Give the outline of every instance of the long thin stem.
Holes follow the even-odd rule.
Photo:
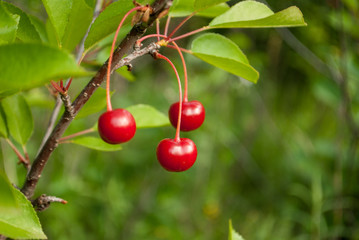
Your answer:
[[[187,69],[185,61],[182,53],[178,45],[173,41],[172,44],[174,45],[178,52],[180,56],[183,66],[184,72],[185,84],[184,93],[184,97],[183,101],[186,102],[188,101],[188,80]]]
[[[171,16],[168,16],[166,22],[165,28],[164,31],[164,35],[168,36],[167,35],[169,26],[171,20]]]
[[[137,46],[140,46],[141,42],[149,38],[155,37],[159,37],[157,38],[161,37],[165,38],[168,36],[161,34],[150,34],[148,35],[147,35],[139,39],[136,43]]]
[[[157,40],[160,41],[160,36],[159,38],[160,32],[160,23],[159,19],[156,19],[156,32],[158,36],[157,35]]]
[[[194,12],[188,16],[184,19],[183,20],[183,21],[178,24],[178,25],[168,36],[169,39],[178,31],[180,27],[192,17],[197,13],[195,12]],[[166,32],[165,35],[167,35]]]
[[[63,137],[59,139],[59,143],[61,143],[69,139],[79,136],[89,133],[96,131],[92,128],[89,129],[87,129],[73,134]]]
[[[173,63],[166,57],[165,56],[158,53],[157,53],[156,57],[159,58],[166,60],[171,66],[173,69],[176,75],[178,83],[179,91],[179,109],[177,126],[176,130],[175,141],[180,141],[180,128],[181,122],[182,104],[182,91],[180,78],[177,70]]]
[[[180,47],[180,50],[183,52],[185,52],[191,54],[193,53],[189,50],[184,48],[183,48]],[[166,47],[174,49],[178,49],[176,47],[171,45],[167,45]]]
[[[142,7],[143,6],[140,6],[136,7],[127,12],[122,19],[117,29],[112,43],[111,50],[109,58],[107,70],[107,74],[106,81],[107,81],[106,86],[106,91],[107,107],[107,111],[112,111],[112,107],[110,97],[110,82],[111,66],[113,57],[113,53],[114,51],[117,38],[117,37],[122,26],[126,18],[133,12],[141,9]]]
[[[6,139],[6,141],[12,149],[18,158],[20,162],[21,163],[27,168],[25,169],[29,169],[30,167],[30,162],[23,156],[22,155],[20,152],[12,142],[8,139]]]
[[[210,27],[208,26],[204,26],[206,27],[203,27],[193,31],[187,33],[176,37],[168,40],[169,43],[175,41],[176,41],[183,38],[187,37],[200,32],[210,29]]]

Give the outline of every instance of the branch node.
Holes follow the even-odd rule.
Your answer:
[[[72,118],[74,118],[74,111],[73,107],[71,103],[70,97],[67,93],[66,91],[64,94],[60,93],[61,97],[62,100],[64,104],[65,110],[70,116]],[[70,120],[70,118],[66,119],[69,120]]]
[[[44,194],[43,194],[36,199],[32,201],[31,202],[35,210],[39,212],[42,211],[46,210],[50,205],[52,202],[56,202],[64,204],[67,204],[67,201],[63,199],[53,196],[48,196]]]
[[[125,65],[127,66],[127,71],[130,71],[131,72],[133,68],[133,65],[129,63]]]

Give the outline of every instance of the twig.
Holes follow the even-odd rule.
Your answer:
[[[67,204],[67,201],[63,199],[53,196],[47,196],[44,194],[43,194],[31,202],[35,210],[39,212],[42,211],[46,210],[50,205],[52,202],[56,202],[64,204]]]
[[[66,111],[61,118],[37,156],[25,180],[25,182],[21,190],[28,199],[32,197],[37,184],[46,163],[54,150],[58,145],[59,140],[71,122],[73,117]],[[120,44],[113,54],[113,66],[117,66],[121,60],[133,47],[136,41],[144,34],[147,29],[156,19],[161,12],[169,8],[172,4],[172,0],[157,0],[152,5],[153,11],[148,22],[146,23],[140,23],[136,24]],[[107,60],[98,71],[97,73],[85,87],[72,104],[73,110],[73,116],[76,116],[79,111],[105,79],[107,70]],[[112,67],[112,72],[116,67]],[[128,62],[128,56],[126,61],[123,62]]]
[[[8,143],[15,153],[19,160],[19,164],[22,163],[29,172],[30,166],[31,165],[29,160],[20,153],[16,147],[11,141],[10,139],[6,139],[7,144]]]
[[[88,35],[92,25],[100,13],[101,12],[101,8],[103,3],[103,0],[97,0],[96,3],[94,10],[94,12],[92,20],[86,32],[79,45],[79,49],[78,47],[76,58],[77,62],[81,62],[84,56],[84,44],[86,39]]]
[[[49,137],[54,127],[61,108],[61,98],[59,95],[56,99],[56,102],[49,121],[46,132],[45,133],[39,148],[38,154],[43,147],[46,141]],[[103,2],[103,0],[97,0],[91,24],[89,26],[85,35],[82,39],[76,54],[76,60],[79,64],[81,62],[84,56],[83,54],[84,50],[84,43],[87,36],[93,23],[96,19],[100,13]],[[70,77],[66,82],[66,87],[70,81]]]
[[[159,45],[155,43],[151,43],[146,47],[142,49],[135,51],[131,54],[122,59],[115,65],[114,69],[112,69],[111,74],[114,70],[126,65],[126,66],[130,65],[130,62],[139,57],[152,52],[153,51],[160,48],[160,46]]]
[[[281,29],[276,29],[276,30],[284,41],[292,48],[294,49],[297,54],[298,54],[317,70],[319,72],[325,76],[331,78],[330,67],[318,57],[306,46],[289,30],[285,28]],[[332,80],[336,81],[336,78]]]
[[[59,139],[59,144],[60,144],[69,139],[79,136],[89,133],[96,131],[92,128],[89,129],[87,129],[73,134],[63,137]]]

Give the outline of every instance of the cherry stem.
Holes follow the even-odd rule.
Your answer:
[[[88,129],[72,134],[64,137],[63,137],[59,139],[59,143],[63,143],[65,141],[69,139],[71,139],[75,137],[79,136],[89,133],[96,131],[92,128]]]
[[[115,36],[112,43],[111,50],[108,63],[106,81],[107,81],[106,86],[106,91],[107,107],[107,111],[112,111],[112,107],[110,97],[110,81],[111,67],[113,55],[118,34],[126,18],[133,12],[141,9],[143,7],[141,6],[137,6],[127,12],[122,19],[116,31]]]
[[[156,19],[156,32],[158,36],[157,35],[157,40],[160,41],[160,35],[159,37],[160,33],[160,23],[159,19]]]
[[[168,39],[169,39],[178,31],[181,26],[182,28],[182,25],[186,22],[198,12],[194,12],[181,21],[176,28],[168,35]],[[167,32],[165,32],[165,35],[167,35]]]
[[[181,122],[182,104],[182,91],[180,78],[177,70],[173,63],[166,57],[165,56],[158,53],[157,53],[156,57],[159,58],[166,60],[169,63],[173,69],[176,75],[178,83],[179,91],[179,110],[177,126],[176,130],[175,141],[179,142],[180,140],[180,128]]]
[[[171,20],[171,16],[168,16],[166,22],[165,28],[164,31],[164,35],[168,36],[167,35],[169,26]]]
[[[189,50],[184,48],[179,47],[181,48],[178,48],[183,52],[185,52],[191,54],[193,53]],[[167,45],[166,47],[174,49],[178,49],[176,47],[171,45]]]
[[[187,69],[185,61],[182,53],[178,45],[174,42],[171,43],[174,45],[178,52],[180,56],[183,66],[185,82],[184,97],[183,101],[186,102],[188,102],[188,84]]]
[[[190,36],[199,32],[200,32],[210,29],[210,27],[208,26],[204,26],[206,27],[203,27],[193,31],[187,33],[176,37],[168,40],[169,44],[170,43],[174,41],[176,41],[183,38]]]
[[[135,45],[138,46],[140,46],[141,42],[149,38],[155,37],[159,37],[157,38],[161,37],[165,38],[168,36],[161,34],[150,34],[148,35],[147,35],[143,37],[138,40],[137,40]]]

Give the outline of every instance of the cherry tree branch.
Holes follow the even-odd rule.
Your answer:
[[[54,149],[58,146],[59,140],[65,131],[79,111],[105,79],[107,71],[108,61],[106,61],[74,101],[72,104],[73,110],[73,114],[71,114],[66,110],[46,141],[44,145],[35,159],[27,176],[24,184],[21,190],[28,199],[32,197],[43,170]],[[172,3],[172,0],[156,0],[152,5],[153,11],[147,23],[141,22],[135,25],[120,44],[113,54],[113,65],[111,72],[115,70],[116,67],[119,67],[119,63],[125,55],[132,50],[135,43],[146,31],[149,26],[155,21],[162,12],[168,10]],[[129,55],[122,61],[124,66],[131,60],[130,56],[132,56],[132,60],[151,51],[158,46],[153,44],[147,47],[146,50],[135,51],[134,53]],[[141,51],[141,54],[137,53]]]
[[[55,105],[51,114],[49,122],[44,136],[40,145],[39,150],[40,151],[44,145],[46,141],[50,135],[55,125],[56,121],[61,109],[62,104],[61,97],[57,96]],[[84,54],[84,44],[89,32],[92,25],[98,16],[101,10],[101,8],[103,4],[103,0],[97,0],[96,3],[92,20],[83,38],[80,43],[76,53],[76,61],[80,63],[82,59]],[[68,84],[69,80],[69,78],[66,82],[66,86]]]

